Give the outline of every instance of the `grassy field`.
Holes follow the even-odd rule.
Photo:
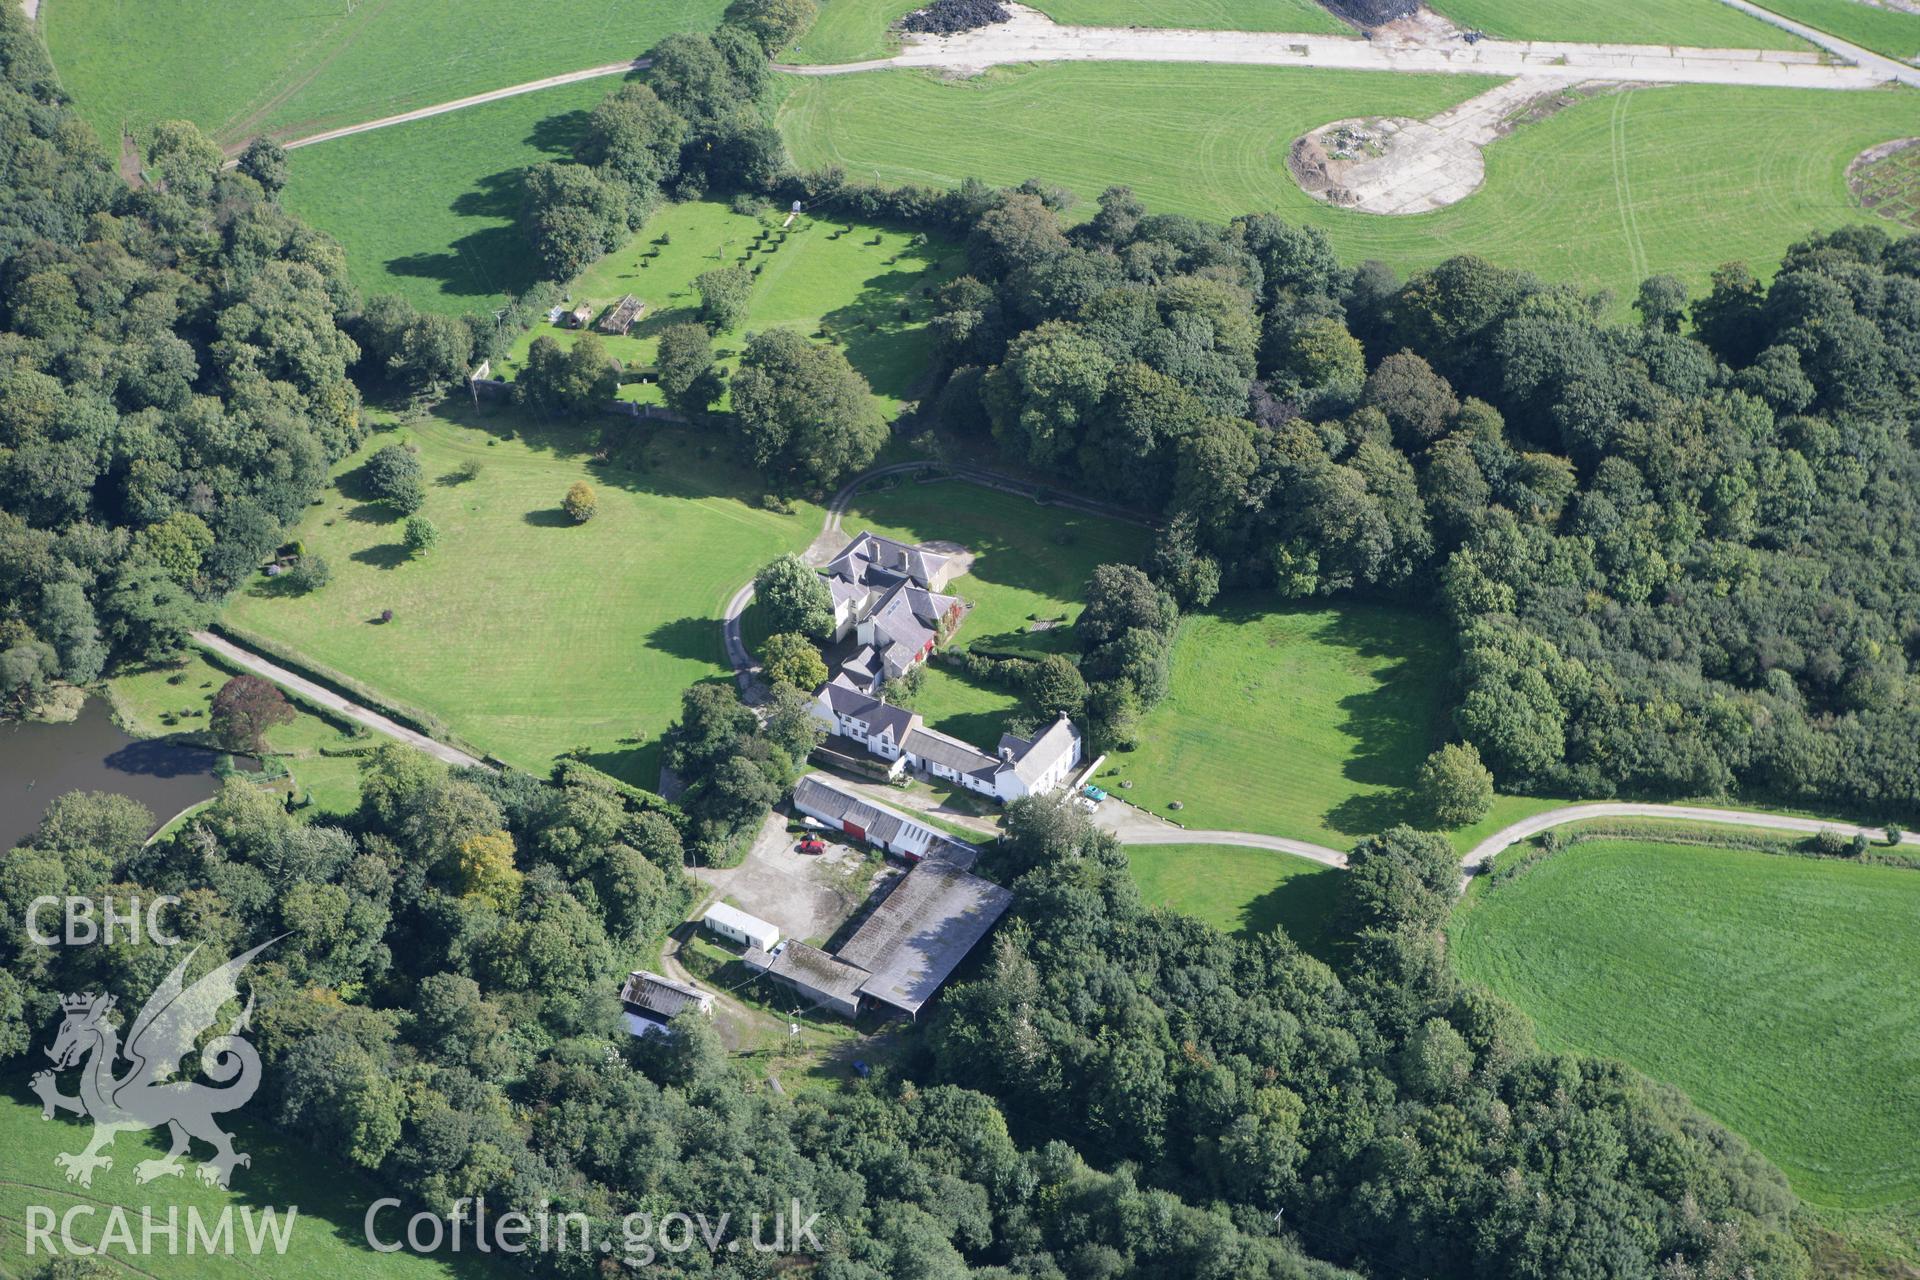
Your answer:
[[[177,665],[118,675],[108,682],[107,691],[117,720],[131,734],[146,737],[205,732],[212,697],[233,673],[210,662],[196,650]],[[338,751],[372,746],[371,738],[355,738],[318,716],[300,710],[296,702],[297,719],[268,731],[268,748],[292,771],[300,790],[322,814],[350,813],[359,803],[357,757],[321,754],[323,749]]]
[[[1868,4],[1861,0],[1764,0],[1764,6],[1770,10],[1889,57],[1912,61],[1920,54],[1920,15]]]
[[[630,442],[609,466],[590,466],[588,452],[598,429],[546,425],[504,408],[485,413],[432,418],[377,437],[339,469],[340,484],[296,531],[334,569],[331,583],[304,598],[279,594],[263,583],[234,597],[225,620],[372,686],[385,696],[440,716],[458,736],[518,766],[543,773],[556,755],[582,745],[590,763],[644,787],[658,785],[658,738],[675,716],[685,686],[724,671],[718,617],[726,598],[764,562],[807,543],[820,524],[820,509],[803,504],[784,517],[758,508],[758,484],[690,431],[614,426]],[[356,473],[367,452],[399,438],[415,442],[429,482],[425,513],[440,528],[440,544],[424,556],[408,560],[391,510],[363,500]],[[600,511],[590,523],[575,527],[558,506],[569,485],[584,478],[596,487]],[[479,476],[462,482],[453,472],[468,462],[480,465]],[[383,608],[395,611],[391,623],[376,623]]]
[[[1621,841],[1580,844],[1463,907],[1453,925],[1454,953],[1463,975],[1499,991],[1535,1017],[1545,1044],[1613,1056],[1685,1089],[1701,1106],[1740,1132],[1785,1170],[1805,1200],[1839,1210],[1868,1210],[1920,1196],[1920,931],[1920,872],[1746,852]]]
[[[1444,694],[1454,649],[1440,621],[1377,604],[1270,609],[1266,600],[1232,600],[1181,623],[1169,696],[1144,719],[1139,749],[1112,757],[1100,774],[1102,785],[1130,779],[1126,799],[1196,829],[1252,830],[1346,849],[1356,838],[1417,815],[1403,791],[1444,733]],[[1167,805],[1177,799],[1183,810],[1171,815]]]
[[[959,643],[1032,652],[1070,651],[1074,643],[1069,623],[1078,614],[1084,585],[1096,564],[1138,561],[1146,552],[1150,534],[1144,529],[1101,517],[1040,505],[1017,496],[948,479],[923,483],[907,480],[892,488],[861,494],[844,517],[843,526],[849,536],[865,529],[913,542],[944,540],[959,542],[977,555],[970,571],[947,587],[974,605],[957,635]],[[991,749],[1009,715],[1021,709],[1021,700],[1007,691],[970,680],[936,661],[926,667],[922,687],[911,703],[931,726]],[[1040,619],[1058,624],[1043,630],[1031,629]]]
[[[591,302],[597,313],[631,291],[648,302],[649,311],[628,337],[602,337],[611,353],[635,370],[650,370],[663,327],[695,319],[700,300],[692,280],[704,270],[744,264],[758,268],[747,317],[739,330],[718,336],[723,366],[733,367],[745,333],[786,326],[811,336],[825,329],[870,383],[890,417],[925,378],[931,355],[929,290],[958,274],[962,257],[956,246],[919,235],[802,216],[782,235],[783,213],[754,218],[714,202],[692,202],[664,207],[629,244],[589,268],[572,286],[573,300]],[[498,372],[513,377],[535,337],[544,334],[570,345],[580,331],[542,323],[520,339]],[[633,374],[621,389],[622,398],[657,404],[662,398],[651,380]],[[764,233],[766,248],[755,249]]]
[[[1577,0],[1439,0],[1433,7],[1459,25],[1505,39],[1799,50],[1813,48],[1790,33],[1713,0],[1610,0],[1605,4],[1587,4]]]
[[[1762,271],[1808,231],[1872,218],[1850,199],[1843,176],[1850,160],[1869,145],[1920,132],[1920,94],[1671,86],[1598,96],[1522,129],[1487,150],[1487,185],[1459,205],[1420,216],[1387,217],[1323,205],[1301,193],[1285,168],[1285,152],[1296,135],[1333,119],[1362,114],[1427,115],[1489,88],[1483,78],[1234,67],[1128,64],[1059,64],[1002,69],[959,83],[908,70],[793,81],[780,121],[800,164],[833,164],[884,180],[953,184],[970,175],[1001,183],[1039,175],[1072,187],[1088,204],[1110,183],[1129,183],[1151,208],[1219,219],[1262,209],[1324,228],[1347,261],[1375,257],[1406,270],[1465,252],[1628,299],[1645,275],[1671,271],[1700,288],[1716,264],[1741,257]]]
[[[538,267],[516,222],[523,194],[521,175],[526,166],[543,160],[568,159],[592,106],[620,84],[610,78],[560,87],[300,149],[289,154],[291,179],[282,199],[293,212],[343,242],[353,283],[365,293],[399,293],[421,308],[451,312],[490,309],[504,293],[521,291],[538,278]]]
[[[488,1265],[470,1250],[460,1254],[378,1253],[365,1244],[362,1221],[369,1205],[388,1192],[336,1168],[334,1163],[243,1123],[236,1129],[236,1148],[253,1156],[251,1166],[237,1170],[231,1192],[207,1187],[191,1175],[136,1185],[134,1164],[163,1153],[167,1145],[150,1134],[125,1134],[114,1143],[114,1168],[96,1173],[91,1189],[70,1186],[52,1160],[58,1152],[80,1150],[92,1129],[70,1118],[42,1121],[40,1104],[21,1095],[0,1096],[0,1276],[36,1275],[48,1260],[43,1247],[28,1257],[25,1232],[28,1207],[45,1207],[60,1215],[77,1206],[92,1205],[95,1212],[73,1218],[75,1239],[99,1241],[112,1206],[125,1206],[136,1244],[141,1232],[140,1206],[152,1206],[156,1222],[164,1225],[169,1207],[180,1209],[180,1253],[169,1256],[164,1235],[155,1237],[155,1250],[134,1255],[114,1246],[107,1274],[151,1277],[155,1280],[232,1280],[293,1275],[327,1276],[331,1280],[442,1280],[447,1277],[502,1277],[516,1273]],[[240,1252],[233,1256],[186,1255],[185,1232],[189,1207],[212,1229],[223,1209],[232,1208],[235,1241],[245,1241],[243,1211],[298,1209],[285,1255]],[[383,1215],[382,1229],[403,1219]]]
[[[1337,908],[1341,871],[1309,860],[1267,850],[1218,845],[1133,845],[1126,849],[1130,868],[1147,901],[1190,914],[1224,931],[1251,934],[1279,928],[1304,949],[1321,955],[1327,949],[1330,920]]]
[[[331,4],[295,6],[273,0],[177,0],[161,5],[117,0],[63,0],[43,6],[40,20],[64,86],[111,151],[122,133],[164,119],[187,118],[228,146],[261,132],[291,138],[565,72],[633,59],[671,31],[712,29],[725,0],[687,0],[665,5],[646,0],[574,0],[561,18],[550,7],[507,0],[332,0]]]

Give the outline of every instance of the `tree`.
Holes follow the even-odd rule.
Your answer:
[[[669,765],[685,779],[703,775],[737,752],[743,742],[751,737],[758,723],[753,711],[741,702],[732,682],[693,685],[683,692],[681,717],[671,730],[665,753]]]
[[[522,227],[548,278],[567,281],[608,251],[620,245],[635,224],[632,187],[617,177],[610,177],[584,165],[544,162],[528,167],[523,177]]]
[[[983,378],[982,396],[992,422],[995,439],[1016,459],[1040,468],[1058,468],[1079,449],[1106,396],[1116,365],[1106,349],[1077,325],[1061,321],[1049,321],[1018,337],[1009,347],[1005,360]]]
[[[369,486],[377,496],[405,514],[411,514],[424,505],[426,494],[423,470],[415,453],[404,445],[396,443],[384,446],[370,457],[364,468],[364,474]]]
[[[814,690],[827,681],[829,672],[813,640],[794,631],[771,635],[762,645],[761,662],[763,671],[770,680],[782,682],[803,690]]]
[[[1105,564],[1095,567],[1083,594],[1086,604],[1075,626],[1083,650],[1089,652],[1118,638],[1130,628],[1138,628],[1169,635],[1178,621],[1178,610],[1171,597],[1136,566],[1122,564]]]
[[[682,323],[666,327],[660,332],[655,367],[656,379],[668,404],[690,417],[704,413],[721,392],[721,382],[715,366],[709,330],[702,324]]]
[[[1491,773],[1482,763],[1477,749],[1470,742],[1444,745],[1428,756],[1418,774],[1417,791],[1424,808],[1437,828],[1451,829],[1470,825],[1484,817],[1491,807],[1494,793],[1494,781]]]
[[[306,553],[297,557],[282,578],[293,591],[304,594],[324,587],[330,580],[330,564],[318,554]]]
[[[701,297],[700,319],[711,332],[734,330],[744,321],[751,299],[753,276],[745,266],[735,265],[706,271],[695,277],[694,284]]]
[[[1684,281],[1673,275],[1663,274],[1646,278],[1640,283],[1633,309],[1640,314],[1642,324],[1648,329],[1669,333],[1679,333],[1686,316],[1688,301],[1688,292]]]
[[[524,876],[515,866],[513,839],[507,831],[494,831],[472,835],[458,845],[456,873],[461,893],[483,902],[498,911],[512,911],[519,897]]]
[[[580,334],[567,348],[548,335],[536,337],[530,347],[525,367],[515,381],[515,398],[545,409],[576,416],[590,414],[617,396],[622,368],[595,334]]]
[[[818,8],[814,0],[733,0],[726,12],[727,20],[743,27],[754,34],[770,57],[778,54],[812,26],[818,15]]]
[[[1049,718],[1062,714],[1079,719],[1084,713],[1088,696],[1088,686],[1077,665],[1065,655],[1049,654],[1034,663],[1026,678],[1026,694],[1029,701]]]
[[[887,428],[875,405],[870,387],[837,348],[810,341],[792,329],[776,328],[750,338],[731,387],[737,429],[750,457],[768,476],[805,488],[825,488],[869,464],[886,438]]]
[[[586,135],[577,149],[577,159],[644,192],[651,193],[674,176],[679,167],[681,149],[687,138],[687,122],[660,100],[653,88],[645,84],[625,84],[601,101],[590,113]]]
[[[182,119],[156,122],[149,131],[146,152],[147,167],[166,191],[191,198],[204,198],[210,191],[225,158],[219,147],[205,137],[194,124]]]
[[[439,541],[439,530],[426,516],[414,515],[406,520],[403,530],[403,543],[410,554],[421,554],[432,548]]]
[[[821,574],[804,563],[797,555],[789,554],[765,565],[754,578],[755,601],[761,612],[769,633],[796,633],[816,642],[823,642],[832,634],[834,627],[834,607],[831,592]]]
[[[568,516],[576,523],[584,523],[593,518],[597,511],[597,497],[591,485],[584,481],[575,481],[568,489],[562,503],[563,508]]]
[[[253,139],[243,151],[237,165],[239,170],[259,183],[269,196],[277,196],[286,184],[288,177],[288,162],[285,150],[269,138],[262,136]]]
[[[260,754],[266,750],[265,734],[272,726],[293,722],[297,714],[274,684],[257,676],[242,673],[229,679],[213,697],[208,716],[209,728],[219,743],[231,751]]]
[[[1385,358],[1368,378],[1363,391],[1363,401],[1382,410],[1392,428],[1395,441],[1405,448],[1418,448],[1438,438],[1447,431],[1461,407],[1450,383],[1419,356],[1407,350]]]

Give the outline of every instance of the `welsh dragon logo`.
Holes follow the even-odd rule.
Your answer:
[[[252,1010],[252,997],[224,1034],[212,1038],[200,1049],[200,1068],[218,1087],[173,1077],[200,1037],[212,1027],[222,1006],[238,997],[237,976],[272,939],[185,985],[185,974],[197,948],[176,965],[133,1020],[124,1045],[108,1016],[116,1004],[112,995],[70,995],[63,997],[64,1020],[47,1054],[56,1067],[35,1073],[30,1086],[43,1102],[43,1120],[60,1110],[91,1118],[96,1128],[83,1152],[56,1154],[55,1165],[65,1170],[67,1181],[90,1187],[95,1170],[111,1170],[113,1157],[101,1153],[120,1132],[169,1127],[172,1145],[166,1157],[141,1161],[136,1168],[137,1183],[185,1173],[181,1159],[195,1138],[215,1148],[215,1155],[196,1170],[201,1182],[228,1188],[235,1165],[250,1165],[250,1155],[234,1151],[231,1137],[213,1118],[245,1105],[259,1088],[260,1058],[243,1036]],[[78,1097],[59,1093],[55,1072],[81,1067]],[[123,1058],[128,1069],[116,1075]]]

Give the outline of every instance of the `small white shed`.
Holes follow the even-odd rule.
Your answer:
[[[766,921],[725,903],[716,903],[703,915],[703,923],[714,932],[735,942],[769,951],[779,942],[781,934],[777,927]]]

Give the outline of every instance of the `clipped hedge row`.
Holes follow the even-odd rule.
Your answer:
[[[217,635],[272,661],[330,691],[359,703],[405,727],[478,756],[479,751],[453,734],[445,723],[432,714],[395,703],[354,678],[314,662],[295,650],[222,622],[215,622],[208,627]]]

